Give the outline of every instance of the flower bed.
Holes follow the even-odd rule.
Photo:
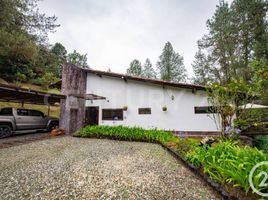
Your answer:
[[[76,136],[85,137],[95,137],[100,138],[105,137],[113,139],[123,140],[130,141],[135,141],[154,142],[158,142],[166,144],[166,143],[170,142],[174,142],[174,143],[178,142],[179,139],[174,135],[170,132],[159,130],[147,130],[137,127],[114,126],[113,126],[87,126],[83,128],[82,128],[76,133],[75,134]]]
[[[236,142],[225,141],[211,147],[212,148],[198,147],[193,151],[186,153],[186,159],[192,164],[197,167],[202,167],[204,173],[208,174],[210,178],[223,185],[226,185],[230,183],[235,187],[242,188],[247,194],[251,189],[249,179],[250,172],[253,167],[257,164],[263,161],[268,161],[268,154],[255,148],[252,148],[247,146],[243,147],[239,146]],[[267,192],[268,188],[260,187],[263,176],[255,176],[253,179],[253,183],[258,191]],[[266,172],[268,171],[268,167],[264,165],[264,166],[260,168],[254,173],[258,174],[262,171]]]

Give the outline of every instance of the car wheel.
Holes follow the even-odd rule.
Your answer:
[[[8,125],[0,125],[0,138],[4,138],[10,136],[12,133],[11,127]]]
[[[48,131],[51,131],[58,128],[59,124],[57,123],[51,123],[51,124],[48,129]]]

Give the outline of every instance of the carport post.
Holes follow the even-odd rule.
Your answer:
[[[50,103],[48,106],[48,110],[47,115],[50,116]]]

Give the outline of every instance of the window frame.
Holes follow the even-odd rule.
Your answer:
[[[150,107],[141,107],[143,108],[138,108],[138,115],[151,115],[152,114],[151,109]]]
[[[29,114],[29,110],[27,109],[17,109],[17,116],[31,116]],[[23,111],[27,111],[27,115],[21,115],[20,112]]]
[[[124,119],[124,110],[121,108],[117,108],[113,109],[112,107],[112,109],[108,108],[104,108],[103,110],[102,108],[102,120],[105,121],[123,121]],[[114,119],[113,117],[109,118],[107,118],[104,116],[104,112],[105,112],[108,111],[115,112],[119,111],[121,116],[120,115],[118,119]],[[112,112],[111,116],[113,114]]]
[[[0,116],[13,116],[13,109],[11,108],[2,108],[0,111]],[[8,110],[9,112],[10,113],[4,113],[2,114],[1,112],[5,111],[3,110]],[[11,111],[12,112],[10,112],[10,111]]]
[[[197,114],[214,114],[216,113],[216,109],[212,106],[195,106],[194,109],[194,113]],[[199,109],[204,109],[202,110],[197,110]]]

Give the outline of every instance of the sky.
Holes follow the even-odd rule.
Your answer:
[[[197,50],[197,40],[207,33],[206,21],[212,17],[219,0],[119,0],[44,0],[39,3],[40,11],[48,15],[54,15],[58,17],[57,23],[61,26],[53,33],[49,34],[49,43],[53,44],[59,42],[65,46],[68,52],[75,50],[82,54],[87,54],[88,63],[91,68],[106,71],[109,67],[112,72],[125,73],[128,66],[133,59],[139,59],[143,64],[148,57],[155,66],[166,42],[170,41],[173,46],[174,50],[184,57],[184,64],[188,72],[189,76],[193,75],[191,63]]]

